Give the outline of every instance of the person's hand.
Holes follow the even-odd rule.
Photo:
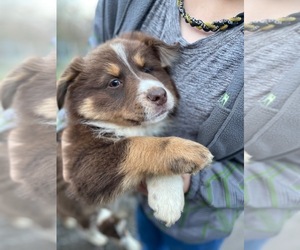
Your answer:
[[[189,189],[190,185],[190,183],[191,175],[189,174],[184,174],[182,175],[183,183],[183,190],[185,194]],[[141,182],[137,189],[137,191],[146,196],[148,195],[147,186],[145,181]]]
[[[184,174],[182,175],[183,181],[183,189],[184,193],[188,192],[190,185],[191,175],[189,174]]]

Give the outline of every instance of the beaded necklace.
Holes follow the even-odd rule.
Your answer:
[[[213,23],[204,22],[201,20],[196,19],[192,17],[187,13],[186,12],[184,6],[184,0],[177,0],[177,4],[180,14],[184,19],[185,21],[191,25],[191,26],[203,31],[207,32],[211,31],[213,32],[220,31],[218,30],[223,31],[232,28],[241,24],[244,22],[244,13],[241,13],[234,17],[228,19],[224,19],[217,21],[211,22]]]
[[[289,16],[276,19],[266,19],[264,20],[251,22],[245,25],[244,27],[246,31],[254,32],[257,31],[265,31],[269,30],[283,27],[294,24],[300,21],[300,12],[299,12],[289,15]]]

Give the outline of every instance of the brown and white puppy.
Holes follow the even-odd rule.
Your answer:
[[[68,116],[68,125],[62,136],[63,175],[65,180],[70,183],[70,191],[90,204],[98,204],[110,202],[119,195],[137,186],[142,180],[146,179],[149,195],[149,204],[155,211],[155,216],[170,225],[178,220],[182,211],[184,202],[181,174],[198,172],[211,162],[212,156],[207,148],[195,142],[175,137],[158,137],[168,125],[169,117],[175,110],[179,96],[175,86],[169,74],[168,69],[177,57],[178,45],[171,46],[137,31],[111,40],[93,50],[83,58],[76,58],[64,72],[58,84],[58,104],[60,109],[65,104]]]

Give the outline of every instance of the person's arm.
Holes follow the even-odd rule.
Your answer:
[[[197,174],[191,177],[189,190],[186,194],[186,198],[189,200],[193,200],[193,202],[201,203],[203,202],[210,206],[217,208],[244,208],[244,167],[242,161],[235,159],[233,159],[229,161],[219,162],[214,162],[208,167],[201,171]],[[241,153],[235,158],[243,158],[243,153]]]
[[[111,1],[103,0],[99,0],[97,6],[95,14],[94,25],[94,32],[97,44],[101,44],[110,39],[113,38],[116,32],[116,27],[120,22],[121,16],[125,11],[130,2],[131,1],[127,1],[109,0]]]
[[[196,175],[191,177],[189,190],[186,195],[187,199],[200,203],[204,202],[211,206],[221,208],[243,208],[244,204],[244,156],[243,152],[244,138],[244,129],[243,124],[244,112],[244,108],[243,104],[244,100],[244,68],[242,63],[222,97],[219,100],[209,118],[201,125],[198,138],[198,142],[203,144],[208,147],[214,156],[214,162],[209,166]]]

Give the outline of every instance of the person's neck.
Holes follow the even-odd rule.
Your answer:
[[[223,19],[227,19],[235,16],[240,13],[244,11],[243,5],[245,1],[241,0],[197,0],[199,1],[191,0],[184,0],[184,6],[186,11],[190,16],[203,21],[211,23],[211,22],[216,21]],[[192,43],[196,41],[206,37],[212,34],[212,32],[206,32],[193,27],[192,27],[181,18],[181,32],[183,37],[187,42]]]

